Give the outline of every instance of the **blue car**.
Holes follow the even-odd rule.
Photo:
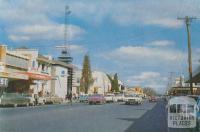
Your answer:
[[[88,102],[88,95],[80,95],[79,97],[79,101],[83,103],[86,102]]]

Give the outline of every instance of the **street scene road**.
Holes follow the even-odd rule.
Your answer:
[[[152,131],[159,130],[163,130],[166,128],[165,115],[163,115],[164,111],[161,113],[151,113],[152,110],[156,108],[156,109],[161,110],[160,106],[155,106],[160,104],[144,102],[142,105],[124,105],[124,103],[117,103],[101,105],[94,105],[80,104],[78,103],[71,106],[70,104],[64,105],[54,105],[34,107],[35,108],[29,107],[7,108],[0,108],[0,131],[3,132],[57,132],[55,131],[64,132],[132,132],[130,131],[139,132],[146,132],[150,130]],[[161,118],[151,118],[157,116]],[[160,120],[157,124],[154,122]],[[142,120],[142,124],[140,123]]]
[[[96,0],[0,0],[0,121],[0,132],[200,132],[200,48],[199,44],[200,40],[199,33],[200,35],[200,0]]]

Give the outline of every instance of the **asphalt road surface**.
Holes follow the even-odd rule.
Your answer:
[[[56,105],[33,107],[5,108],[0,108],[0,132],[169,132],[169,129],[167,128],[166,113],[165,106],[164,102],[150,103],[146,102],[141,105],[126,105],[118,103],[113,104],[97,105],[80,104],[66,105]],[[170,130],[172,132],[175,130]]]

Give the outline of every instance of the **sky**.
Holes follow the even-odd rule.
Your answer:
[[[177,17],[183,17],[188,16],[200,18],[200,0],[110,0],[24,0],[0,0],[0,43],[8,45],[8,48],[15,48],[23,46],[38,49],[41,54],[49,54],[56,58],[60,53],[60,49],[56,49],[56,45],[64,45],[64,29],[65,7],[67,4],[71,12],[68,16],[67,27],[67,38],[70,49],[71,56],[74,58],[73,63],[81,68],[84,54],[88,53],[90,56],[92,70],[99,70],[111,74],[118,73],[119,78],[128,86],[134,86],[151,87],[161,93],[165,92],[169,78],[170,72],[174,72],[175,76],[183,75],[188,76],[187,53],[187,36],[184,21],[177,20]],[[191,34],[193,65],[194,70],[199,64],[199,56],[200,50],[199,46],[200,20],[192,20],[190,28]]]

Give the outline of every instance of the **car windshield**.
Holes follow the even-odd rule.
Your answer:
[[[0,132],[120,132],[200,132],[200,0],[0,0]]]

